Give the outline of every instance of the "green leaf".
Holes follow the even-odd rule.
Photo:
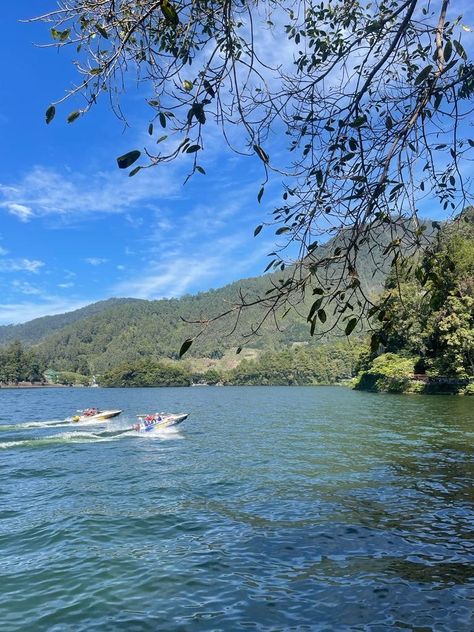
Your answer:
[[[50,105],[47,109],[45,115],[45,119],[47,124],[49,124],[53,119],[55,115],[56,111],[55,107],[54,105]]]
[[[50,31],[52,38],[57,41],[64,42],[69,38],[70,33],[70,29],[65,29],[64,31],[60,31],[54,28],[51,28]]]
[[[319,309],[318,312],[318,317],[323,324],[326,322],[327,318],[326,313],[324,309]]]
[[[130,171],[129,176],[130,177],[132,177],[141,170],[142,167],[141,166],[137,166],[132,170]]]
[[[210,83],[208,82],[210,81],[205,80],[203,84],[206,91],[213,99],[215,96],[215,92]]]
[[[160,5],[162,12],[166,19],[176,26],[180,23],[179,18],[175,8],[168,0],[162,0]]]
[[[76,110],[76,111],[71,112],[67,118],[67,122],[70,123],[74,122],[80,115],[80,111]]]
[[[242,348],[240,345],[236,350],[236,354],[240,354],[242,350]]]
[[[320,307],[324,298],[320,297],[313,303],[308,314],[307,318],[307,322],[310,322],[313,318],[313,317],[316,312]]]
[[[140,156],[141,152],[137,150],[133,150],[117,158],[117,163],[119,168],[123,169],[127,168],[133,164]]]
[[[179,352],[179,356],[180,358],[184,356],[184,355],[189,349],[193,343],[194,339],[190,338],[187,338],[183,343],[181,347]]]
[[[261,231],[263,227],[263,225],[260,225],[256,227],[254,231],[254,237],[258,235]]]
[[[204,175],[206,174],[206,173],[203,167],[202,167],[198,165],[196,165],[196,170],[200,173]]]
[[[258,203],[260,203],[263,195],[264,193],[264,187],[262,186],[259,192],[257,197]]]
[[[466,52],[460,42],[456,40],[453,40],[454,48],[455,46],[456,51],[460,57],[464,60],[468,59],[467,58]]]
[[[168,136],[166,135],[162,135],[164,136],[159,137],[156,142],[158,144],[162,142],[168,138]]]
[[[153,123],[150,123],[148,127],[148,133],[150,136],[153,135]]]
[[[444,48],[443,54],[445,62],[448,62],[451,56],[453,47],[451,40],[448,40]]]
[[[164,113],[160,112],[159,117],[160,123],[163,128],[166,128],[166,115],[165,117]]]
[[[108,35],[107,31],[101,26],[102,25],[96,24],[96,29],[100,35],[106,39],[108,39]]]
[[[415,80],[415,85],[418,85],[425,81],[430,74],[434,66],[430,65],[426,67],[418,74],[418,75]]]
[[[356,317],[352,317],[347,323],[345,329],[345,333],[348,337],[351,334],[357,324],[358,320]]]
[[[350,123],[350,127],[354,128],[358,128],[363,126],[366,123],[367,119],[365,115],[361,115],[361,116],[356,117],[356,119]]]
[[[276,235],[280,235],[282,234],[290,231],[290,228],[286,226],[278,228],[275,232]]]
[[[189,146],[186,150],[186,153],[194,153],[201,149],[201,146],[197,144]]]

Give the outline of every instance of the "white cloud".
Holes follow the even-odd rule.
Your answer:
[[[64,173],[54,169],[37,166],[24,175],[21,180],[13,184],[0,183],[0,206],[23,221],[27,221],[35,217],[60,216],[64,221],[81,216],[100,213],[127,213],[128,220],[139,225],[139,220],[127,212],[139,204],[158,198],[162,199],[173,197],[181,186],[181,179],[173,177],[173,166],[169,164],[166,173],[155,170],[147,170],[130,180],[125,173],[117,171],[104,171],[95,173],[81,172]]]
[[[70,288],[74,286],[74,283],[70,282],[66,282],[68,283],[62,283],[57,286],[58,287],[62,289],[66,289]]]
[[[32,295],[41,295],[42,291],[29,283],[18,280],[14,280],[12,283],[12,287],[19,292],[23,294]]]
[[[43,316],[63,313],[75,310],[90,304],[93,300],[66,300],[54,297],[50,297],[42,303],[34,302],[22,302],[6,304],[0,304],[0,324],[23,323]]]
[[[0,246],[0,256],[4,256],[4,255],[8,254],[9,251],[6,249]]]
[[[96,257],[88,257],[90,258],[85,258],[84,261],[93,266],[98,266],[103,264],[107,262],[108,260],[104,258]]]
[[[178,297],[198,287],[202,290],[222,285],[237,280],[242,276],[248,275],[258,261],[263,261],[264,254],[268,251],[271,242],[259,241],[255,246],[246,256],[236,255],[237,251],[246,243],[246,238],[241,235],[222,238],[214,241],[212,248],[205,246],[188,257],[178,256],[174,251],[167,251],[159,262],[149,260],[147,266],[148,274],[138,274],[117,284],[112,290],[112,294],[116,296],[130,296],[152,300],[162,298]]]
[[[9,213],[17,217],[23,222],[28,222],[33,216],[33,212],[28,206],[18,203],[5,201],[5,202],[0,203],[0,207],[7,209]]]
[[[192,283],[214,276],[218,262],[217,258],[211,257],[207,259],[191,259],[183,258],[151,266],[149,275],[143,275],[118,284],[113,292],[118,295],[149,299],[155,299],[180,296],[186,292]]]
[[[43,261],[37,260],[33,260],[25,258],[21,258],[17,259],[0,259],[0,271],[7,272],[25,271],[27,272],[36,273],[45,265]]]

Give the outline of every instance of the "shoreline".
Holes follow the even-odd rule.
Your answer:
[[[25,383],[14,385],[15,384],[9,385],[0,384],[0,390],[7,389],[28,389],[32,388],[36,389],[41,388],[71,388],[70,386],[61,384],[35,384],[33,383],[29,384]]]

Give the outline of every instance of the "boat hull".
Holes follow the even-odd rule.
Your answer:
[[[77,415],[71,419],[76,423],[94,423],[99,422],[106,421],[121,414],[122,410],[107,410],[105,411],[101,411],[94,415]]]
[[[138,416],[139,422],[133,428],[138,432],[149,432],[172,427],[180,424],[187,419],[188,415],[187,413],[175,414],[171,414],[161,413],[163,414],[157,415],[152,419],[148,418],[152,416]]]

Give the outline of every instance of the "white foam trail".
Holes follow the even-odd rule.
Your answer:
[[[13,447],[24,445],[25,444],[30,442],[26,441],[12,441],[10,442],[0,442],[0,449],[7,449]]]
[[[30,429],[48,427],[57,427],[68,426],[69,424],[64,422],[66,420],[50,420],[48,421],[28,422],[13,424],[0,424],[0,431],[6,431],[22,429]]]
[[[152,431],[142,431],[138,432],[134,431],[134,434],[141,438],[164,441],[180,439],[184,439],[184,437],[177,428],[171,427],[159,428],[155,427]]]

